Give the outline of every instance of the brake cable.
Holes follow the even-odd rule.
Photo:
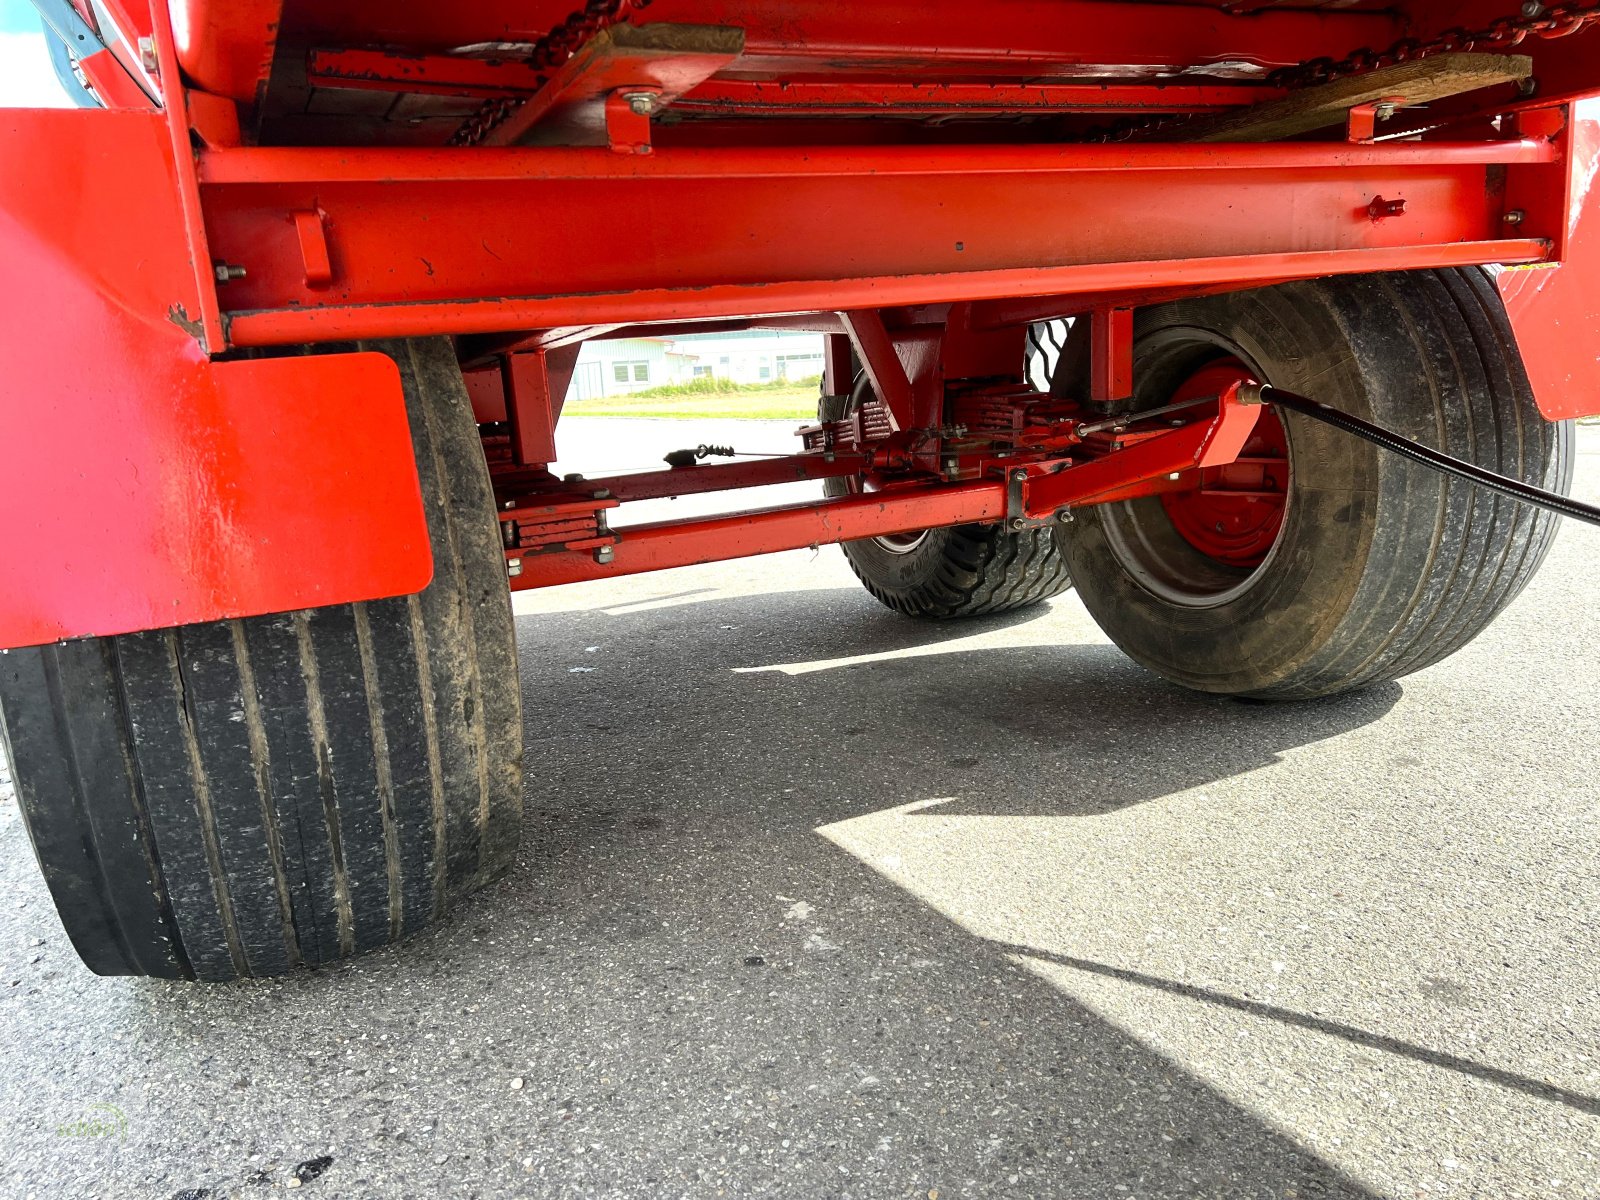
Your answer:
[[[1589,524],[1600,526],[1600,508],[1467,462],[1315,400],[1271,385],[1250,384],[1239,388],[1238,398],[1241,403],[1263,403],[1290,410],[1354,435],[1445,475],[1457,477],[1520,502]]]

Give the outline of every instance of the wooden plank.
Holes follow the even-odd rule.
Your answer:
[[[654,88],[658,93],[657,106],[664,107],[732,62],[743,52],[744,34],[739,28],[655,23],[641,26],[619,25],[597,34],[554,74],[550,81],[485,139],[485,145],[537,145],[606,146],[605,100],[612,92],[629,88]]]
[[[1532,76],[1532,60],[1528,56],[1457,52],[1440,54],[1307,88],[1283,99],[1207,119],[1190,126],[1186,140],[1204,142],[1255,142],[1280,140],[1343,122],[1351,108],[1364,103],[1393,100],[1401,107],[1416,105],[1496,85],[1519,82]]]

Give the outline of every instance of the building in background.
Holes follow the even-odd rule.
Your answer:
[[[674,339],[674,348],[694,356],[692,375],[698,377],[708,376],[743,384],[752,384],[793,381],[820,376],[823,368],[823,339],[821,334],[755,329],[722,333],[688,335]]]
[[[573,401],[628,394],[666,385],[681,384],[692,378],[693,356],[678,351],[671,340],[665,338],[638,337],[610,340],[598,339],[585,342],[581,350],[567,399]]]
[[[823,372],[823,343],[821,334],[755,330],[689,335],[670,339],[651,337],[589,340],[582,347],[567,399],[576,401],[629,394],[663,386],[687,383],[700,377],[750,385],[815,378]]]

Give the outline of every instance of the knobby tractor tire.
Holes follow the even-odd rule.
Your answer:
[[[999,614],[1036,605],[1070,588],[1071,580],[1062,557],[1048,529],[1013,532],[1000,527],[973,524],[935,529],[904,539],[865,539],[842,543],[841,548],[854,573],[876,600],[905,615],[930,619],[945,619]],[[818,412],[822,421],[840,420],[850,412],[852,397],[824,396]],[[842,496],[852,492],[853,481],[831,478],[823,483],[826,496]],[[864,376],[855,389],[858,397],[866,393]]]
[[[1281,413],[1290,466],[1282,529],[1263,562],[1252,569],[1210,563],[1181,536],[1155,498],[1085,509],[1057,532],[1081,599],[1109,637],[1135,660],[1176,682],[1210,692],[1269,698],[1310,698],[1351,690],[1423,669],[1462,648],[1517,596],[1549,552],[1558,518],[1436,473],[1299,414]],[[1565,492],[1570,485],[1574,451],[1570,423],[1551,425],[1540,416],[1493,280],[1474,268],[1335,278],[1182,301],[1140,311],[1135,321],[1135,409],[1157,406],[1207,361],[1232,356],[1259,380],[1307,395],[1506,475]],[[1081,388],[1084,357],[1067,353],[1053,390],[1067,395]]]
[[[362,346],[391,354],[401,370],[435,564],[434,581],[419,595],[62,644],[0,654],[0,725],[26,825],[65,928],[86,964],[97,973],[219,980],[267,975],[360,953],[416,931],[508,866],[520,833],[521,719],[512,618],[490,487],[471,408],[450,344],[441,339]]]

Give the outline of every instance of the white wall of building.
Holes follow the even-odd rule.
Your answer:
[[[581,350],[568,395],[569,402],[627,394],[665,385],[682,383],[691,377],[692,358],[676,352],[669,340],[657,338],[632,338],[611,340],[598,339],[585,342]]]
[[[748,384],[767,383],[785,379],[794,380],[821,375],[823,365],[823,338],[821,334],[760,330],[751,330],[717,335],[693,335],[674,339],[673,348],[695,357],[692,373]]]
[[[660,386],[685,383],[696,377],[708,376],[741,384],[757,384],[816,377],[823,371],[823,335],[775,331],[741,331],[717,335],[696,335],[672,339],[657,338],[597,339],[583,343],[567,399],[573,401],[625,395]]]

